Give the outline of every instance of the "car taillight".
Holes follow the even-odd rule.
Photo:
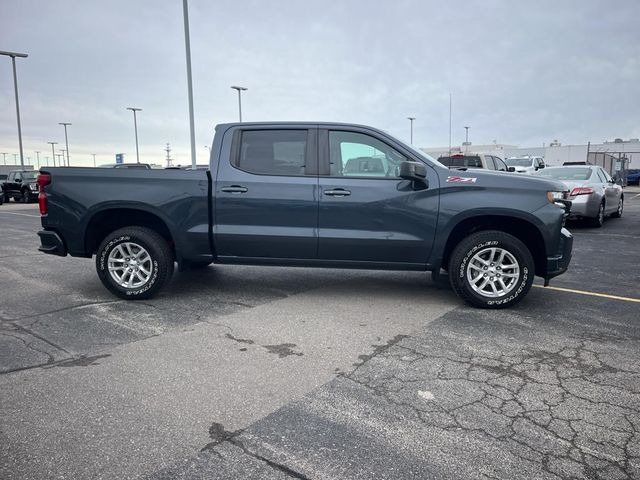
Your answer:
[[[44,187],[51,183],[51,175],[46,173],[40,173],[37,177],[37,184],[39,188],[38,199],[40,214],[42,215],[46,215],[48,210],[46,193]]]
[[[585,195],[592,194],[594,193],[594,189],[591,187],[576,187],[571,190],[570,195],[571,196]]]

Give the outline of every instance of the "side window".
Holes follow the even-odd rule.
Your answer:
[[[16,182],[18,180],[22,180],[22,176],[20,172],[16,172],[15,174],[15,178]]]
[[[407,160],[405,156],[385,143],[371,136],[354,132],[338,131],[329,131],[329,150],[330,176],[349,177],[397,178],[398,168],[401,162]]]
[[[606,183],[607,182],[611,182],[613,181],[611,176],[605,171],[607,170],[601,170],[603,175],[604,175]]]
[[[307,139],[308,134],[307,130],[246,130],[241,132],[239,149],[235,159],[234,165],[241,170],[251,173],[267,175],[292,176],[300,176],[305,174]]]
[[[607,181],[607,180],[603,171],[599,168],[596,171],[597,175],[599,179],[602,183],[606,183]]]
[[[11,172],[8,177],[7,181],[9,182],[13,182],[15,179],[15,173],[13,172]]]
[[[496,168],[496,166],[493,160],[493,157],[488,155],[486,155],[484,156],[486,164],[486,168],[493,170],[497,169]]]
[[[495,162],[496,168],[496,170],[503,171],[507,172],[507,167],[505,163],[499,158],[497,157],[493,157]]]

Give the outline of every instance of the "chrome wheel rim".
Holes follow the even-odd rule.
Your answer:
[[[148,251],[138,244],[131,242],[124,242],[113,248],[109,254],[107,263],[110,276],[119,286],[126,288],[138,288],[143,286],[150,280],[153,270],[153,263]]]
[[[621,199],[620,198],[618,206],[618,210],[617,212],[619,216],[622,214],[623,210],[623,200]]]
[[[604,204],[601,204],[598,216],[599,222],[599,223],[603,223],[604,221]]]
[[[466,271],[467,279],[472,289],[477,293],[483,296],[492,298],[501,297],[508,294],[516,287],[520,274],[520,267],[518,262],[514,256],[508,251],[501,248],[494,247],[482,249],[474,255],[469,262]]]

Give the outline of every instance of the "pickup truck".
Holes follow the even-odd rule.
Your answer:
[[[26,203],[36,199],[38,194],[38,186],[36,179],[38,172],[33,170],[16,170],[10,172],[6,181],[2,184],[2,188],[4,199],[7,203],[12,198],[16,201],[20,201]]]
[[[216,127],[208,170],[154,170],[71,168],[42,168],[38,179],[42,253],[94,258],[98,276],[106,288],[124,299],[145,299],[156,295],[172,275],[176,261],[180,269],[201,268],[211,263],[430,271],[437,278],[446,271],[454,291],[469,304],[484,308],[504,308],[515,304],[527,294],[536,275],[548,280],[566,271],[570,261],[573,236],[563,227],[565,186],[557,181],[482,170],[452,171],[425,154],[379,130],[367,126],[333,123],[225,123]]]

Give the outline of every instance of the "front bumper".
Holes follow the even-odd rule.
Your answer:
[[[562,227],[560,238],[560,243],[558,251],[555,255],[547,257],[547,272],[545,276],[545,286],[547,286],[550,279],[566,272],[570,263],[572,255],[573,235],[566,229]]]
[[[65,244],[63,240],[56,232],[47,230],[42,230],[37,233],[41,241],[41,245],[38,250],[45,253],[50,254],[61,256],[67,256],[67,249]]]

